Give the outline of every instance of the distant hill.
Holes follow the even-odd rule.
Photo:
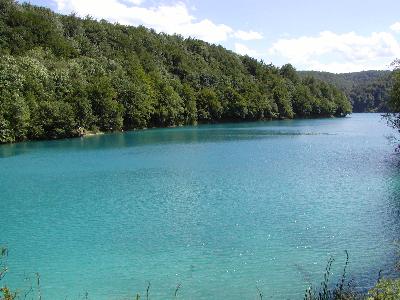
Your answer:
[[[388,110],[387,104],[391,87],[391,71],[365,71],[359,72],[338,74],[326,72],[310,71],[300,71],[299,73],[301,77],[305,78],[310,76],[334,85],[346,94],[349,98],[353,106],[353,112],[387,112]]]

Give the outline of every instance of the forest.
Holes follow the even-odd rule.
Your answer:
[[[353,110],[345,94],[333,85],[309,76],[301,76],[289,63],[280,68],[246,56],[241,56],[220,46],[177,35],[167,35],[141,26],[137,27],[112,24],[104,20],[97,21],[90,17],[80,18],[75,15],[59,15],[49,9],[11,0],[0,0],[0,143],[9,143],[27,140],[52,139],[81,136],[91,132],[104,132],[227,121],[281,119],[301,117],[344,116]]]
[[[338,74],[326,72],[308,71],[303,71],[299,72],[301,77],[306,77],[311,76],[332,84],[346,94],[351,102],[353,107],[353,112],[359,113],[366,112],[390,112],[390,93],[392,86],[392,71],[376,71],[375,70],[358,72]]]

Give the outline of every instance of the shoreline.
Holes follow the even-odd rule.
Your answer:
[[[147,130],[156,129],[185,127],[186,126],[213,125],[235,123],[235,124],[240,123],[263,122],[278,121],[310,120],[315,119],[326,119],[345,118],[353,114],[353,113],[342,116],[334,116],[332,115],[328,116],[324,115],[318,116],[301,117],[289,118],[268,118],[256,120],[244,120],[226,119],[212,122],[205,122],[199,121],[194,124],[186,124],[178,125],[164,126],[156,127],[158,126],[150,127],[138,128],[126,129],[111,131],[86,131],[81,129],[77,129],[77,135],[73,136],[66,137],[60,138],[38,139],[28,139],[26,140],[8,143],[0,143],[0,147],[4,145],[15,145],[23,143],[31,142],[48,141],[54,141],[72,139],[83,138],[87,138],[99,136],[107,134],[118,133]],[[370,114],[376,114],[374,113],[367,113]]]

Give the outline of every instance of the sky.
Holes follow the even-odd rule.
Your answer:
[[[83,17],[89,15],[97,19],[102,19],[127,25],[141,25],[170,34],[176,33],[188,37],[198,38],[214,44],[219,44],[242,55],[248,55],[279,66],[289,62],[299,70],[308,70],[327,71],[336,73],[389,69],[392,61],[400,56],[400,0],[240,0],[29,0],[31,4],[46,6],[57,12],[65,14],[75,13]]]

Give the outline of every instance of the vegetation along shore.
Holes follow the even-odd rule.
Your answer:
[[[238,55],[221,47],[198,40],[174,35],[159,34],[144,27],[132,27],[95,20],[89,17],[82,19],[74,15],[67,16],[54,13],[49,9],[9,0],[0,0],[0,85],[2,92],[0,96],[0,143],[5,143],[41,139],[53,139],[79,136],[87,132],[105,132],[221,121],[278,119],[313,116],[344,116],[352,111],[351,105],[345,94],[331,84],[311,77],[300,77],[291,64],[279,68],[246,56]]]

